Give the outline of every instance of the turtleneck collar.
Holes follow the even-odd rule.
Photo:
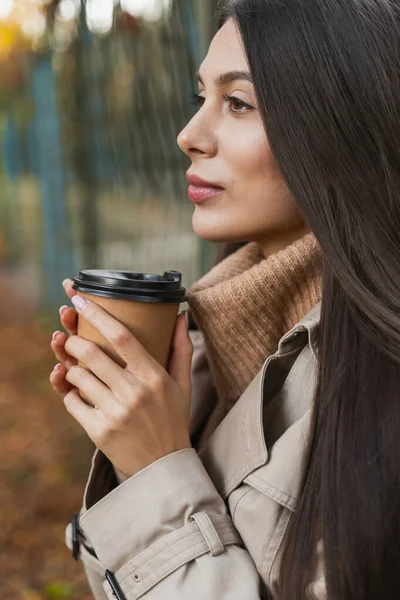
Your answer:
[[[210,367],[220,402],[220,416],[226,414],[257,374],[267,357],[276,351],[280,338],[308,313],[322,298],[322,254],[313,233],[308,233],[278,253],[265,258],[259,245],[254,242],[250,242],[215,266],[188,291],[188,303],[194,319],[204,336]]]

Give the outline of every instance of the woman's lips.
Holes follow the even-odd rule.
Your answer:
[[[194,203],[199,203],[203,201],[208,198],[212,197],[219,194],[223,191],[223,188],[202,187],[190,185],[188,189],[188,199]]]
[[[188,194],[189,200],[196,204],[201,202],[209,198],[219,194],[223,191],[223,188],[215,184],[202,179],[199,176],[187,174],[187,179],[189,183]]]

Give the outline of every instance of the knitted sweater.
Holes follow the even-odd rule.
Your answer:
[[[288,331],[322,299],[322,256],[320,248],[313,234],[308,233],[301,238],[275,254],[265,258],[259,245],[254,242],[250,242],[222,261],[191,287],[187,294],[189,306],[193,317],[204,336],[207,355],[219,402],[206,428],[205,436],[209,436],[257,374],[268,356],[276,351],[280,338]]]

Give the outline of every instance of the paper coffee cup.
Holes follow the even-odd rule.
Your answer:
[[[186,290],[181,285],[182,274],[176,271],[167,271],[162,275],[116,270],[83,270],[74,279],[73,289],[81,296],[99,305],[111,315],[129,329],[150,355],[166,369],[168,363],[173,333],[180,304],[186,301]],[[78,335],[96,344],[121,367],[126,368],[126,363],[116,352],[109,342],[78,313]],[[87,367],[81,361],[80,366]]]

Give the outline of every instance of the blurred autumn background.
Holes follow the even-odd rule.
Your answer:
[[[167,267],[181,271],[187,288],[211,266],[217,249],[197,239],[191,229],[192,206],[187,202],[185,172],[188,164],[176,145],[177,134],[193,113],[189,95],[196,88],[194,76],[216,27],[215,14],[217,0],[0,0],[0,499],[0,596],[2,600],[91,599],[81,564],[74,561],[64,544],[64,531],[73,511],[79,511],[93,448],[84,431],[67,414],[60,399],[51,389],[47,379],[55,361],[50,350],[51,332],[60,328],[57,309],[68,302],[60,283],[83,268],[109,268],[163,272]]]

